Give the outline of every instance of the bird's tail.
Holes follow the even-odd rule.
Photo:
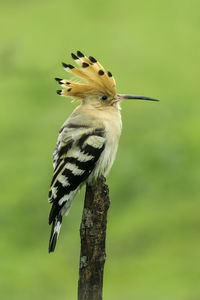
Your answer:
[[[62,216],[59,214],[60,215],[56,216],[52,224],[51,235],[50,234],[49,247],[49,253],[52,252],[54,252],[56,245],[56,244],[59,234],[62,222]]]

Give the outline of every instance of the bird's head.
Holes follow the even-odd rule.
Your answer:
[[[117,105],[119,101],[126,99],[148,100],[153,101],[159,101],[156,99],[143,96],[121,94],[117,94],[115,80],[111,73],[106,71],[102,66],[95,58],[91,56],[87,57],[81,52],[77,50],[77,55],[71,53],[72,57],[79,66],[80,68],[75,67],[70,64],[62,63],[65,70],[75,76],[81,79],[81,81],[60,79],[59,77],[54,79],[60,84],[63,89],[57,91],[58,94],[67,97],[71,97],[75,99],[80,100],[84,103],[92,105],[96,107],[114,106]]]

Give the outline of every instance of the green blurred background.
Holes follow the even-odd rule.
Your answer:
[[[50,206],[46,200],[52,173],[52,153],[60,126],[77,104],[55,94],[58,85],[52,78],[57,77],[69,78],[61,66],[61,60],[71,64],[70,52],[79,50],[100,60],[103,65],[114,74],[119,92],[141,94],[161,99],[160,103],[131,101],[122,104],[123,131],[116,160],[107,180],[110,188],[111,204],[109,212],[107,235],[107,257],[104,280],[104,300],[200,300],[200,209],[199,194],[200,162],[199,113],[200,109],[199,90],[200,2],[180,0],[89,1],[43,1],[1,1],[0,6],[0,76],[1,188],[0,231],[0,297],[5,300],[46,299],[53,300],[76,299],[80,248],[79,229],[83,205],[84,189],[79,194],[68,217],[64,221],[56,252],[49,256],[47,249],[50,229],[47,222]]]

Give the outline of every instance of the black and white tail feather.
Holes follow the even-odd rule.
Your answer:
[[[50,238],[49,245],[49,253],[54,251],[55,249],[56,244],[59,234],[62,222],[62,218],[61,214],[58,214],[53,221],[52,226]]]

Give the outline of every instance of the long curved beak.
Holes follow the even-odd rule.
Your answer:
[[[156,101],[160,101],[157,99],[144,96],[135,95],[123,94],[119,94],[117,95],[119,100],[130,99],[141,100]]]

